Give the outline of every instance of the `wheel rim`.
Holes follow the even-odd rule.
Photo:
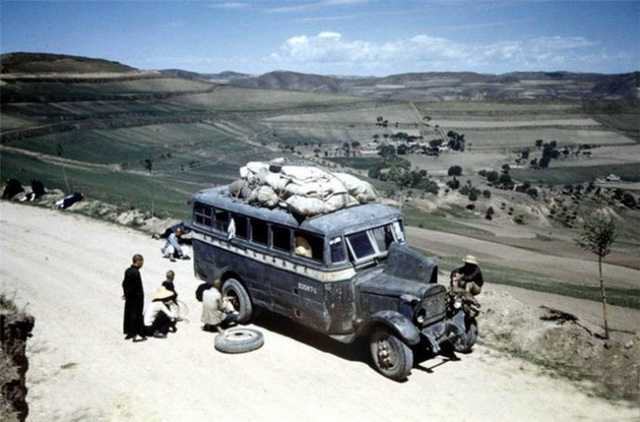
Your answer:
[[[376,345],[376,354],[377,362],[379,367],[384,370],[388,370],[394,368],[397,364],[397,351],[395,351],[393,346],[390,342],[387,336],[382,336],[377,340]]]
[[[232,288],[230,288],[227,292],[225,296],[233,306],[236,311],[240,311],[239,306],[240,305],[238,295],[236,291]]]

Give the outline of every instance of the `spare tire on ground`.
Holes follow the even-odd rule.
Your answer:
[[[262,333],[254,329],[244,328],[233,328],[224,331],[224,332],[217,335],[214,340],[214,345],[215,349],[221,352],[234,354],[237,353],[243,353],[255,350],[261,347],[264,343],[264,337]]]

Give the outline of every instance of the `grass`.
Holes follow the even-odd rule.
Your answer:
[[[330,157],[326,158],[326,160],[334,162],[341,166],[350,167],[359,170],[367,170],[376,166],[380,164],[384,161],[381,157],[376,156],[374,157]]]
[[[103,168],[82,168],[66,166],[66,172],[72,191],[81,191],[87,199],[94,199],[121,206],[125,209],[130,208],[137,208],[141,210],[151,211],[151,202],[153,197],[155,211],[157,215],[164,215],[179,218],[185,218],[190,214],[186,202],[192,194],[207,186],[203,184],[199,184],[170,179],[160,179],[144,173],[113,172]],[[0,162],[3,179],[9,177],[15,177],[27,184],[32,179],[38,179],[42,181],[46,188],[66,190],[61,167],[57,165],[48,163],[35,158],[11,153],[3,153]]]
[[[489,231],[484,230],[459,223],[445,217],[423,212],[417,208],[412,206],[407,206],[402,209],[405,216],[406,222],[409,226],[413,226],[421,228],[464,235],[492,235]]]
[[[599,286],[582,285],[560,282],[552,278],[543,276],[527,271],[491,264],[485,262],[482,266],[483,277],[486,283],[512,286],[529,290],[594,301],[601,302],[602,298]],[[634,309],[640,309],[640,289],[607,288],[607,304]],[[453,268],[459,266],[459,257],[440,257],[439,261],[440,267]],[[421,251],[428,256],[429,252]]]
[[[611,164],[592,166],[580,166],[579,170],[574,167],[566,167],[554,168],[551,161],[551,167],[544,169],[512,169],[512,177],[517,180],[527,180],[537,184],[548,185],[560,185],[586,183],[613,173],[621,177],[623,181],[634,182],[640,182],[640,163],[615,165]]]

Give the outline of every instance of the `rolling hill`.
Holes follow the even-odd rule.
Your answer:
[[[61,74],[70,73],[94,73],[105,72],[114,73],[135,72],[137,69],[116,62],[99,59],[58,54],[30,53],[17,52],[0,55],[0,73],[5,74],[26,73],[24,74],[55,73]]]
[[[1,57],[6,73],[0,73],[0,178],[16,178],[25,183],[39,178],[48,189],[85,193],[86,213],[106,219],[101,204],[111,204],[118,216],[133,214],[188,220],[190,211],[186,203],[194,192],[209,186],[229,183],[238,177],[238,168],[250,161],[266,161],[277,157],[351,173],[371,181],[387,200],[402,206],[408,225],[548,253],[576,254],[573,243],[580,220],[603,201],[620,220],[620,239],[608,262],[636,269],[640,233],[638,199],[640,149],[637,100],[620,99],[637,81],[637,76],[522,73],[497,76],[468,73],[410,74],[376,78],[346,78],[279,72],[255,77],[225,73],[212,76],[228,79],[227,83],[211,82],[212,75],[146,72],[99,60],[56,55],[10,55]],[[576,289],[527,273],[501,282],[575,296]],[[467,149],[432,156],[421,152],[433,142],[446,141],[449,132],[465,136]],[[557,145],[557,158],[545,169],[522,163],[521,156],[527,150],[528,160],[540,159],[544,149],[535,146],[536,140]],[[636,308],[637,291],[611,291],[611,300]],[[515,182],[509,189],[490,182],[481,172],[507,176]],[[380,146],[393,149],[398,168],[377,154]],[[621,179],[617,185],[595,184],[597,180],[614,173]],[[436,193],[413,181],[422,174],[438,188]],[[596,87],[607,100],[584,100]],[[597,289],[582,289],[591,300],[597,300]],[[459,166],[459,177],[451,178],[448,171]],[[459,258],[441,255],[441,261],[453,263]],[[423,249],[428,252],[436,245],[425,240]],[[445,98],[451,101],[427,101],[423,98]],[[383,164],[388,172],[374,172]]]
[[[501,75],[486,75],[469,72],[419,73],[393,75],[385,77],[347,78],[301,74],[292,72],[277,71],[265,74],[260,76],[229,80],[229,84],[269,89],[340,93],[403,101],[481,100],[509,100],[528,99],[549,100],[574,99],[585,100],[608,99],[640,99],[640,72],[616,75],[586,74],[563,72],[518,72]]]

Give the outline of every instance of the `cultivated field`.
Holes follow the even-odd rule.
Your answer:
[[[2,207],[3,252],[2,287],[18,292],[19,301],[32,303],[37,322],[30,375],[34,404],[33,420],[135,420],[150,414],[150,420],[199,420],[221,409],[216,400],[209,402],[212,380],[229,375],[225,367],[239,372],[219,398],[232,405],[220,417],[271,419],[314,417],[326,410],[326,399],[307,404],[308,393],[291,407],[292,391],[310,391],[337,404],[326,416],[364,416],[353,409],[370,408],[369,419],[423,415],[425,390],[440,404],[432,409],[434,418],[495,419],[495,396],[506,406],[503,420],[555,420],[559,408],[569,419],[598,420],[636,418],[638,409],[604,400],[637,397],[637,388],[629,379],[638,347],[637,316],[640,305],[640,209],[640,134],[637,127],[638,103],[626,100],[522,99],[463,101],[424,101],[425,97],[448,98],[454,91],[444,88],[448,74],[432,83],[390,80],[374,86],[355,80],[353,93],[371,93],[370,97],[252,89],[163,76],[128,73],[122,76],[2,77],[0,174],[3,181],[13,176],[27,186],[32,179],[42,180],[51,193],[36,205],[47,209],[65,194],[81,190],[87,199],[62,216],[50,210],[7,204]],[[193,193],[208,186],[228,183],[238,177],[238,168],[250,161],[278,158],[354,173],[374,183],[384,200],[404,210],[411,246],[438,259],[443,283],[464,254],[477,254],[486,277],[485,325],[479,352],[459,363],[443,359],[414,368],[414,382],[389,387],[358,355],[294,330],[263,324],[270,346],[241,362],[208,353],[212,342],[199,331],[196,301],[192,301],[191,323],[178,333],[192,339],[160,345],[149,342],[135,351],[119,339],[119,278],[132,253],[142,251],[149,256],[148,291],[165,269],[149,232],[191,217],[187,202]],[[601,331],[601,293],[598,287],[596,256],[576,247],[582,219],[603,208],[618,225],[618,236],[604,265],[615,342],[606,347],[586,330],[541,322],[540,304],[575,314],[594,334]],[[373,170],[388,163],[377,151],[383,145],[397,152],[396,160],[418,175],[423,169],[439,190],[437,194],[376,175]],[[162,415],[145,404],[165,398],[162,379],[183,404]],[[449,132],[465,137],[465,151],[443,150],[428,156],[425,150],[434,141],[449,142]],[[457,413],[460,386],[479,393],[476,413]],[[520,83],[517,91],[532,96],[541,90],[556,91],[559,81]],[[186,297],[197,284],[186,262],[178,263]],[[146,230],[144,234],[93,222],[76,214],[84,214]],[[531,165],[552,142],[558,154],[544,169]],[[155,372],[155,366],[176,361],[189,382],[176,380],[171,369]],[[68,391],[76,391],[84,398],[72,409],[66,408]],[[512,186],[488,181],[487,172],[509,176]],[[95,332],[79,336],[75,327],[82,318]],[[95,395],[81,395],[90,381],[99,379]],[[563,357],[580,352],[579,366]],[[454,180],[477,197],[451,187]],[[105,367],[122,369],[103,378]],[[586,380],[583,384],[566,383],[564,378]],[[131,365],[122,363],[123,353],[132,358]],[[88,301],[69,300],[71,292]],[[461,168],[455,177],[450,174],[452,167]],[[487,83],[481,89],[498,89]],[[79,354],[77,340],[85,347]]]

